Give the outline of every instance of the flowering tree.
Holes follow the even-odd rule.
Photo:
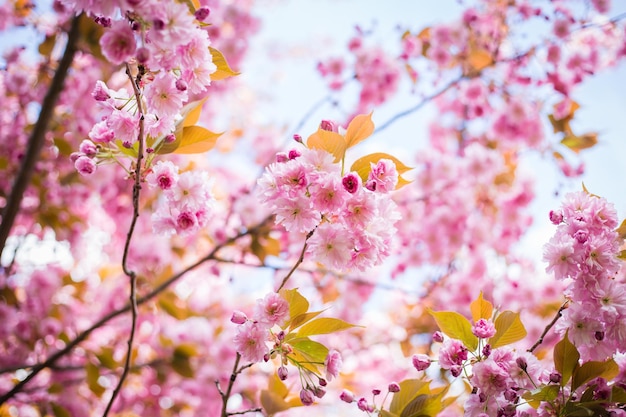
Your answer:
[[[40,44],[6,50],[0,80],[3,101],[0,116],[1,273],[0,278],[0,416],[299,415],[305,405],[317,416],[359,414],[399,417],[446,415],[491,416],[626,416],[626,285],[621,267],[626,229],[612,203],[586,189],[564,195],[562,205],[543,217],[555,226],[541,260],[520,256],[517,246],[531,225],[535,183],[519,167],[528,155],[539,154],[551,159],[563,177],[578,178],[584,171],[584,151],[598,143],[598,133],[576,130],[576,88],[587,79],[619,64],[626,55],[624,14],[612,16],[609,1],[473,1],[449,21],[427,27],[402,28],[391,50],[373,44],[370,31],[358,28],[342,56],[319,56],[315,65],[337,107],[311,132],[290,132],[248,120],[246,112],[233,113],[227,103],[245,93],[237,75],[246,72],[248,43],[261,24],[251,1],[175,0],[55,0],[52,5],[12,0],[0,6],[2,30],[9,34],[23,26],[39,34]],[[394,154],[385,144],[388,127],[429,105],[438,113],[429,126],[415,126],[426,145]],[[399,110],[396,94],[412,91],[413,107]],[[381,108],[394,109],[394,117],[375,125],[373,115]],[[410,283],[409,291],[397,291],[399,281]]]

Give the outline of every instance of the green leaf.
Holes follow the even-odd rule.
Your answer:
[[[113,358],[114,348],[106,346],[101,349],[100,353],[96,354],[96,356],[100,363],[105,367],[109,369],[116,369],[119,365],[117,361]]]
[[[567,136],[561,140],[561,144],[569,148],[576,153],[580,152],[581,150],[590,148],[594,146],[598,143],[597,134],[595,133],[588,133],[580,136],[572,135]]]
[[[290,346],[295,350],[299,352],[309,359],[309,361],[319,363],[323,363],[328,355],[328,348],[322,344],[314,341],[308,338],[299,338],[293,340],[289,342]]]
[[[302,326],[297,333],[297,337],[333,333],[355,327],[355,325],[346,322],[340,319],[332,318],[318,318],[307,323]]]
[[[210,75],[212,81],[225,79],[230,77],[239,75],[240,73],[235,71],[231,69],[226,59],[222,53],[218,50],[209,46],[209,50],[212,56],[212,62],[216,65],[217,69],[214,73]]]
[[[412,400],[407,405],[401,412],[400,417],[408,417],[419,416],[423,414],[423,410],[426,406],[429,399],[429,395],[421,394],[416,397]]]
[[[485,319],[491,319],[493,311],[493,307],[492,303],[488,301],[483,299],[483,295],[482,290],[477,299],[473,301],[470,305],[470,309],[472,314],[472,318],[475,323],[482,318]]]
[[[346,131],[345,138],[346,148],[349,148],[359,143],[368,137],[373,133],[375,126],[371,119],[372,114],[371,112],[366,115],[358,115],[354,117],[348,126]]]
[[[287,410],[291,407],[282,397],[274,392],[267,390],[262,390],[260,396],[260,401],[263,408],[269,417],[279,412]]]
[[[556,344],[553,351],[555,369],[562,375],[561,386],[565,386],[572,376],[575,370],[579,365],[578,361],[580,357],[580,355],[576,348],[568,339],[568,333],[566,330],[566,333],[561,341]]]
[[[545,401],[550,402],[556,399],[560,391],[561,387],[557,385],[548,385],[539,389],[531,391],[525,392],[522,396],[534,409],[538,408],[541,403]]]
[[[288,323],[290,329],[294,329],[306,323],[316,317],[324,311],[317,311],[315,312],[310,312],[301,314],[297,316],[292,320]]]
[[[343,159],[347,146],[346,142],[343,136],[338,133],[319,128],[316,132],[309,136],[307,140],[307,147],[311,149],[320,149],[328,152],[335,156],[335,163]]]
[[[364,184],[366,182],[371,171],[371,164],[375,164],[382,159],[388,159],[393,162],[399,175],[397,189],[398,189],[410,182],[402,177],[402,174],[412,169],[404,164],[393,156],[385,153],[372,153],[374,154],[369,154],[360,158],[353,163],[350,170],[356,172],[361,178]]]
[[[182,345],[174,349],[172,360],[172,367],[175,372],[184,377],[189,378],[193,378],[195,373],[191,365],[189,352],[185,348],[181,348]]]
[[[52,410],[54,414],[55,417],[72,417],[68,410],[56,403],[52,403]],[[6,415],[11,415],[10,413]]]
[[[430,386],[430,381],[414,379],[408,379],[399,383],[400,387],[400,391],[394,394],[393,398],[389,407],[389,412],[398,415],[400,415],[406,406],[417,397],[422,394],[431,394]]]
[[[381,410],[380,415],[380,417],[400,417],[397,414],[393,413],[390,412],[385,410]]]
[[[279,292],[281,297],[287,301],[289,305],[290,317],[290,322],[296,317],[307,312],[309,307],[309,303],[306,298],[299,293],[297,289],[284,289]]]
[[[496,334],[488,340],[492,348],[495,348],[507,345],[523,339],[527,333],[521,321],[518,313],[514,313],[510,311],[505,311],[498,315],[495,321]]]
[[[608,381],[613,379],[619,372],[619,368],[613,359],[601,362],[599,361],[590,361],[585,363],[574,371],[571,389],[575,390],[587,382],[597,377],[601,377]]]
[[[614,385],[613,384],[610,401],[622,404],[626,404],[626,390],[620,386]]]
[[[475,351],[478,346],[478,338],[472,333],[470,321],[458,312],[436,312],[429,309],[428,312],[432,315],[441,331],[449,337],[455,339],[462,341],[465,346],[471,351]]]
[[[98,366],[88,361],[85,367],[86,371],[87,381],[89,389],[96,395],[99,397],[105,392],[105,388],[97,382],[100,376],[100,372]]]

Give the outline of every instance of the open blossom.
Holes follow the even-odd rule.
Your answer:
[[[472,384],[480,389],[481,392],[487,395],[495,395],[504,392],[509,385],[511,381],[509,374],[490,358],[486,360],[476,363],[472,368],[473,375],[472,375],[471,380]]]
[[[144,91],[144,95],[146,99],[148,112],[154,113],[160,117],[165,117],[172,116],[179,112],[187,98],[187,92],[179,90],[176,86],[176,79],[170,72],[161,72],[156,76],[154,80],[145,87]]]
[[[339,371],[343,363],[341,356],[339,352],[335,350],[330,350],[326,358],[324,363],[326,370],[326,381],[332,381],[333,379],[338,377]]]
[[[255,309],[254,318],[259,322],[269,327],[277,324],[280,325],[289,317],[289,303],[277,293],[271,293],[266,295],[263,299],[258,300]]]
[[[450,369],[454,366],[462,365],[467,358],[468,353],[466,348],[463,346],[462,342],[456,339],[446,339],[443,343],[441,348],[439,351],[439,362],[440,366],[444,369]]]
[[[479,319],[472,327],[472,333],[476,336],[480,338],[484,338],[485,339],[490,338],[495,335],[496,329],[494,324],[491,320]]]
[[[149,186],[154,187],[158,187],[163,190],[171,189],[178,181],[178,167],[170,161],[158,161],[152,168],[151,172],[146,176],[146,180]]]
[[[380,192],[386,193],[394,190],[398,182],[398,174],[394,162],[388,159],[381,159],[375,164],[371,162],[371,168],[366,185],[370,190]]]
[[[251,321],[248,321],[238,327],[238,332],[234,339],[235,349],[241,354],[243,359],[249,362],[258,362],[262,361],[269,350],[266,344],[269,334],[267,328]]]
[[[120,20],[114,22],[111,28],[107,29],[100,39],[100,44],[103,55],[114,64],[120,64],[129,60],[132,58],[136,50],[136,43],[134,35],[128,23],[128,22]]]
[[[343,226],[338,224],[324,223],[318,227],[308,243],[308,252],[312,254],[315,259],[338,270],[343,270],[347,268],[350,261],[351,261],[354,248],[354,243]]]

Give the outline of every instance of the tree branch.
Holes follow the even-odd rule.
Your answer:
[[[546,327],[540,337],[531,348],[528,349],[528,352],[532,353],[543,341],[545,337],[551,328],[555,325],[558,320],[562,315],[562,313],[567,307],[569,300],[566,300],[561,306],[553,319]]]
[[[72,340],[68,342],[64,348],[53,354],[45,361],[33,366],[30,373],[26,378],[19,382],[9,391],[0,397],[0,406],[13,397],[23,389],[25,385],[43,370],[51,366],[74,349],[78,345],[88,338],[92,332],[101,327],[113,319],[131,310],[131,305],[128,304],[123,307],[108,314],[99,320]],[[242,231],[221,243],[215,246],[211,252],[183,270],[172,276],[147,294],[137,299],[137,305],[139,306],[151,300],[188,273],[208,261],[213,259],[219,250],[235,242],[246,235],[253,234],[257,231],[265,226],[265,224],[272,217],[269,217],[254,227]]]
[[[63,89],[64,83],[75,55],[77,42],[80,35],[79,24],[82,14],[73,18],[69,32],[64,54],[60,61],[42,104],[38,119],[30,136],[26,152],[2,213],[2,220],[0,224],[0,256],[2,253],[20,207],[23,196],[30,182],[35,166],[45,142],[45,136],[50,121],[53,115],[55,106],[59,96]]]
[[[135,335],[138,311],[136,292],[137,277],[135,272],[129,269],[128,264],[128,257],[132,238],[139,215],[139,201],[141,186],[141,176],[144,147],[144,124],[143,107],[141,101],[141,94],[138,86],[131,73],[130,66],[126,63],[126,73],[130,80],[132,85],[137,105],[137,110],[140,116],[139,121],[138,147],[136,163],[134,174],[133,197],[133,213],[131,222],[125,243],[122,261],[122,266],[124,273],[128,276],[130,285],[130,293],[131,325],[127,351],[123,371],[104,412],[103,417],[107,417],[115,401],[121,390],[128,373],[131,366],[132,349]]]
[[[304,260],[304,256],[308,245],[307,243],[309,238],[313,235],[315,229],[312,229],[307,235],[300,255],[297,261],[289,272],[285,277],[276,291],[277,292],[279,292],[284,286],[295,271]]]

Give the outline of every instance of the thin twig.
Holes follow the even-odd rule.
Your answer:
[[[569,300],[566,300],[561,306],[553,319],[546,327],[540,337],[531,348],[528,349],[528,352],[532,353],[543,341],[545,337],[551,328],[555,325],[558,320],[562,315],[562,313],[567,307]]]
[[[439,90],[430,95],[425,97],[418,103],[412,107],[398,113],[381,125],[375,129],[374,134],[378,134],[400,119],[410,115],[415,112],[420,110],[426,104],[443,94],[451,88],[456,85],[461,81],[467,77],[461,76],[451,81]]]
[[[2,212],[2,221],[0,225],[0,257],[2,253],[20,207],[23,196],[28,186],[45,141],[45,136],[59,96],[63,89],[65,80],[75,55],[77,41],[80,35],[79,24],[82,15],[74,17],[71,24],[63,57],[60,61],[46,95],[43,100],[38,118],[28,142],[28,147],[25,155],[21,162],[20,168]]]
[[[227,416],[239,415],[243,415],[248,413],[257,412],[259,413],[263,411],[263,409],[261,408],[253,408],[255,409],[250,409],[242,411],[234,412],[229,412],[228,411]]]
[[[277,292],[279,292],[284,286],[295,271],[304,260],[304,256],[307,248],[308,246],[308,240],[313,234],[315,230],[316,229],[312,229],[307,235],[300,255],[297,261],[289,272],[285,277],[276,291]]]
[[[137,156],[134,175],[133,196],[133,213],[131,222],[125,243],[122,261],[122,266],[124,273],[128,276],[130,285],[131,328],[128,340],[128,346],[123,371],[104,412],[103,417],[107,417],[112,407],[122,388],[124,382],[128,374],[131,364],[132,351],[136,329],[138,311],[136,291],[137,278],[136,273],[128,268],[128,257],[132,238],[139,215],[139,201],[141,186],[141,175],[144,147],[144,124],[143,107],[141,101],[141,94],[138,86],[131,73],[130,66],[126,63],[126,73],[132,84],[137,105],[137,110],[139,114],[139,123],[138,146]]]
[[[222,406],[221,417],[228,417],[227,408],[227,404],[231,394],[234,383],[240,370],[238,370],[239,363],[241,359],[241,356],[239,352],[237,352],[235,361],[232,372],[229,379],[229,383],[226,392],[223,392],[220,387],[218,379],[215,381],[218,391],[222,399]]]
[[[45,361],[33,366],[28,376],[19,382],[9,391],[0,397],[0,406],[12,398],[24,388],[24,386],[43,370],[51,366],[74,349],[78,345],[88,338],[93,331],[100,328],[113,319],[131,310],[131,305],[127,304],[103,317],[66,344],[64,348],[53,354]],[[269,217],[254,227],[242,231],[214,247],[212,251],[191,265],[167,279],[160,285],[147,294],[137,299],[137,305],[139,306],[149,301],[161,293],[188,273],[208,261],[213,259],[219,250],[235,242],[245,236],[256,233],[260,229],[264,227],[266,222],[272,217]]]

